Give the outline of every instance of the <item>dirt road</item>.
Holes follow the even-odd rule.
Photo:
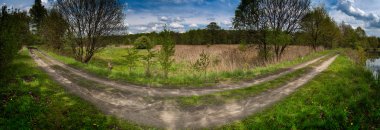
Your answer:
[[[141,96],[132,93],[128,93],[117,91],[104,91],[87,86],[81,86],[71,81],[69,77],[64,77],[61,71],[53,69],[55,65],[49,64],[45,62],[35,55],[33,51],[30,51],[30,54],[39,66],[44,70],[55,80],[71,92],[96,105],[100,109],[104,112],[110,114],[141,124],[157,127],[171,129],[182,129],[187,128],[192,129],[203,128],[221,125],[233,121],[241,119],[272,105],[273,104],[289,95],[323,71],[338,57],[336,56],[332,57],[308,73],[297,79],[275,89],[269,90],[256,96],[247,98],[243,100],[238,101],[221,105],[211,106],[197,110],[190,111],[180,109],[174,101],[157,98],[147,98],[149,95]]]
[[[87,79],[95,82],[116,88],[120,90],[132,92],[136,93],[140,93],[142,95],[156,96],[163,97],[186,96],[191,96],[204,95],[212,93],[224,91],[249,87],[265,82],[276,79],[284,75],[291,73],[295,71],[306,67],[324,58],[325,56],[320,57],[315,59],[298,65],[279,73],[259,78],[254,79],[249,81],[242,81],[237,83],[231,84],[219,84],[215,86],[211,87],[194,89],[195,88],[187,89],[175,89],[155,88],[124,83],[121,83],[102,78],[97,77],[69,66],[60,62],[38,50],[30,50],[36,53],[40,53],[43,58],[47,60],[52,65],[56,65],[69,71],[69,72]],[[37,56],[39,55],[34,55]]]

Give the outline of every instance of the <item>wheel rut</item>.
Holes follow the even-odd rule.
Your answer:
[[[106,113],[141,124],[156,127],[170,129],[197,129],[222,125],[237,120],[242,119],[267,107],[281,100],[295,91],[300,87],[305,84],[327,68],[339,56],[337,55],[325,61],[311,71],[299,78],[275,89],[268,90],[255,96],[238,101],[233,102],[220,105],[211,106],[197,110],[191,111],[180,109],[176,103],[170,100],[165,100],[161,98],[150,98],[150,100],[145,99],[151,95],[144,96],[134,95],[134,93],[108,92],[88,87],[81,86],[71,81],[69,77],[64,77],[63,72],[52,68],[57,65],[45,62],[35,54],[31,49],[30,54],[40,68],[41,68],[50,76],[69,91],[92,103],[101,110]]]
[[[184,89],[186,88],[176,89],[156,88],[136,85],[125,83],[121,83],[103,78],[97,77],[77,69],[71,67],[63,63],[58,61],[42,52],[37,49],[31,51],[38,53],[40,53],[42,57],[52,64],[60,67],[65,69],[74,74],[97,83],[102,84],[122,90],[131,92],[138,93],[145,95],[160,97],[165,97],[188,96],[196,96],[205,95],[213,93],[236,89],[240,89],[249,87],[269,81],[273,80],[285,75],[306,67],[326,57],[326,55],[298,65],[279,73],[247,81],[242,81],[237,83],[229,84],[218,84],[214,86],[206,88],[194,88]]]

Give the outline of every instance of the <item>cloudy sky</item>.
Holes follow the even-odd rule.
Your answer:
[[[203,28],[210,22],[216,22],[225,29],[231,28],[231,21],[234,15],[234,11],[241,0],[122,0],[125,5],[126,18],[125,23],[129,28],[128,33],[139,33],[155,31],[160,31],[163,25],[167,25],[170,29],[181,32],[186,31],[190,29]],[[350,24],[354,27],[361,27],[365,29],[369,35],[380,36],[380,0],[312,0],[314,6],[324,5],[328,10],[329,14],[339,23],[343,21]],[[28,10],[35,0],[0,0],[2,4],[21,9]],[[49,7],[48,0],[42,0],[45,5]]]

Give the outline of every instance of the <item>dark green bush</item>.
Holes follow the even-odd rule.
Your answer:
[[[135,40],[134,47],[136,49],[152,49],[154,46],[149,37],[145,36],[142,36],[140,37]]]

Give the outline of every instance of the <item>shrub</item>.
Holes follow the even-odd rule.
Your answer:
[[[136,49],[152,49],[154,46],[152,42],[149,37],[145,36],[142,36],[140,37],[135,40],[134,47]]]
[[[210,63],[210,55],[206,53],[203,50],[201,54],[200,53],[200,58],[193,64],[192,65],[192,66],[194,70],[199,72],[203,72],[206,77],[207,73],[207,68],[209,67]]]
[[[165,37],[163,41],[162,42],[162,47],[160,51],[160,58],[159,56],[160,63],[164,73],[164,77],[167,78],[168,78],[169,71],[172,66],[174,59],[171,57],[174,55],[175,51],[175,42],[171,39],[169,31],[165,30]]]

